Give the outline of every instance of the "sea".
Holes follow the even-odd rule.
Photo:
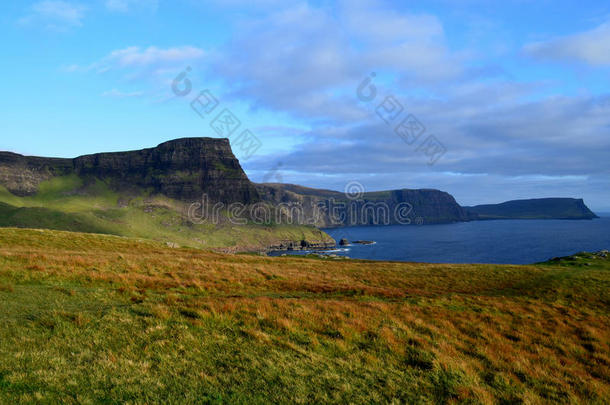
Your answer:
[[[597,251],[610,248],[610,214],[599,214],[601,218],[590,220],[491,220],[432,225],[414,225],[363,226],[323,229],[338,242],[343,238],[349,241],[365,240],[375,242],[371,244],[352,244],[325,251],[294,251],[270,252],[273,256],[288,254],[302,255],[311,253],[330,254],[360,259],[394,261],[440,263],[485,263],[508,264],[527,264],[545,261],[554,257],[566,256],[582,251]]]

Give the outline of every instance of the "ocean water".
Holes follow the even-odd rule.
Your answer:
[[[592,220],[496,220],[420,226],[414,225],[366,226],[323,229],[338,242],[343,237],[350,241],[361,240],[370,240],[376,243],[372,245],[353,245],[339,248],[331,252],[324,253],[361,259],[442,263],[482,263],[525,264],[544,261],[557,256],[565,256],[581,251],[597,251],[610,248],[610,216]],[[313,251],[273,252],[272,255],[285,254],[305,254]]]

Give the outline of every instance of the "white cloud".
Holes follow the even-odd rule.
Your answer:
[[[114,88],[103,93],[102,96],[120,98],[149,96],[155,99],[165,99],[169,91],[173,79],[188,66],[194,66],[205,56],[205,52],[199,48],[191,46],[184,46],[161,48],[153,46],[147,47],[133,46],[113,51],[101,59],[88,65],[65,65],[60,68],[65,73],[77,74],[96,73],[104,76],[105,80],[115,81],[110,85],[114,86],[118,83],[131,87],[136,85],[147,90],[143,92],[124,92]]]
[[[144,93],[139,91],[135,92],[123,92],[119,90],[115,89],[111,89],[113,90],[103,92],[102,95],[103,97],[124,98],[140,97],[144,95]]]
[[[57,0],[44,0],[33,4],[30,8],[28,14],[20,19],[18,23],[24,25],[41,27],[52,30],[63,31],[68,29],[82,26],[82,21],[85,15],[86,8],[79,4]]]
[[[344,2],[340,18],[349,31],[351,37],[361,41],[361,57],[374,69],[391,69],[403,75],[410,75],[419,79],[440,80],[457,77],[462,71],[461,62],[458,57],[449,50],[446,44],[443,26],[439,19],[435,16],[427,14],[419,14],[401,13],[386,6],[377,1],[366,0]]]
[[[154,80],[158,82],[163,78],[173,77],[188,65],[200,70],[210,78],[225,83],[226,97],[232,96],[251,103],[252,108],[265,108],[287,112],[293,116],[324,120],[356,121],[364,117],[355,95],[355,88],[365,75],[373,71],[387,73],[401,79],[420,82],[445,81],[461,74],[462,61],[447,47],[442,23],[434,16],[395,11],[376,1],[356,1],[342,4],[338,7],[315,6],[305,2],[297,4],[284,3],[271,12],[239,19],[231,40],[209,54],[198,48],[191,46],[169,48],[147,47],[130,47],[116,50],[87,67],[67,67],[71,71],[92,70],[99,72],[120,71],[124,78]],[[128,0],[112,0],[114,7],[123,10]]]
[[[350,1],[342,4],[342,16],[347,23],[350,30],[353,34],[370,42],[381,43],[399,43],[415,41],[422,41],[431,42],[435,40],[443,41],[444,31],[441,22],[434,16],[426,14],[407,14],[380,7],[379,3],[375,1]]]
[[[575,61],[594,66],[610,66],[610,21],[591,30],[569,36],[556,38],[548,41],[532,43],[525,46],[524,51],[529,55],[543,60],[564,61]]]
[[[147,9],[152,11],[156,11],[158,7],[158,0],[106,0],[105,5],[109,11],[125,13],[130,11],[134,9]]]
[[[127,73],[130,77],[134,78],[150,74],[156,79],[160,76],[168,74],[176,74],[177,69],[183,69],[187,64],[196,62],[205,56],[205,52],[199,48],[191,46],[184,46],[165,48],[160,48],[153,46],[145,48],[133,46],[113,51],[101,59],[88,65],[81,65],[73,64],[61,67],[62,71],[67,72],[81,72],[94,71],[98,73],[104,73],[112,71],[122,71]]]
[[[153,46],[146,48],[141,48],[136,46],[113,51],[100,63],[112,67],[117,67],[121,68],[171,64],[180,63],[201,58],[205,54],[203,50],[199,48],[190,46],[185,46],[169,48],[164,49]]]
[[[391,75],[422,81],[443,81],[461,74],[461,60],[446,47],[442,24],[436,17],[424,14],[412,14],[395,11],[383,11],[383,5],[375,1],[357,1],[344,4],[337,8],[318,7],[304,3],[242,22],[232,41],[217,52],[210,70],[211,75],[225,80],[233,95],[251,101],[254,105],[287,111],[295,115],[322,119],[332,117],[350,120],[361,117],[354,95],[354,87],[371,71],[385,71]]]
[[[292,3],[298,3],[300,0],[212,0],[209,2],[218,6],[226,8],[238,8],[242,10],[246,8],[261,10],[275,9],[283,7]]]
[[[107,9],[111,11],[123,12],[127,12],[129,8],[129,2],[126,0],[107,0],[105,4]]]
[[[76,64],[72,64],[68,65],[65,65],[60,68],[61,71],[70,73],[71,72],[76,72],[82,70],[82,67]]]

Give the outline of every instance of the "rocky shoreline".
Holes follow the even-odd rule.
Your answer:
[[[311,241],[303,240],[299,241],[288,240],[284,241],[281,241],[275,245],[269,246],[267,249],[268,253],[269,251],[310,250],[319,250],[332,249],[336,247],[336,243],[328,241]]]
[[[276,251],[292,251],[315,250],[330,250],[336,248],[336,243],[328,241],[289,240],[281,240],[273,244],[262,247],[260,246],[243,246],[245,245],[238,246],[213,248],[212,250],[219,253],[229,254],[246,253],[258,253],[264,255]]]

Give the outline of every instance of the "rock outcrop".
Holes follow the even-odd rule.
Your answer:
[[[27,196],[35,194],[38,190],[38,185],[42,182],[56,176],[67,175],[73,171],[72,159],[58,159],[50,158],[30,157],[8,152],[0,152],[0,184],[17,196]]]
[[[303,240],[299,241],[287,240],[283,240],[276,243],[268,248],[269,251],[296,250],[323,250],[330,249],[336,247],[336,243],[332,240]]]

